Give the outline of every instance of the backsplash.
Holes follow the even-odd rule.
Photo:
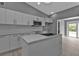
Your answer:
[[[37,27],[25,26],[12,25],[0,25],[0,35],[4,35],[15,34],[22,34],[20,35],[27,34],[32,34],[36,32],[34,31],[42,31],[42,27]]]

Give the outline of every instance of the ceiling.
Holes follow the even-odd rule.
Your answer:
[[[75,6],[79,5],[79,2],[53,2],[47,3],[41,2],[40,1],[39,6],[37,2],[26,2],[26,3],[39,10],[43,12],[48,15],[50,15],[50,14],[58,12],[63,10],[68,9]]]

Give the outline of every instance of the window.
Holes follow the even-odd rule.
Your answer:
[[[75,23],[69,23],[68,26],[68,36],[75,37],[77,37],[77,24]]]

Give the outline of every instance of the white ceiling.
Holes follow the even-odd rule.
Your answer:
[[[58,12],[69,8],[79,5],[79,2],[52,2],[47,4],[43,2],[41,2],[39,6],[37,3],[38,2],[27,2],[28,4],[43,12],[47,14],[48,15],[52,14],[51,13],[51,12],[55,12],[53,13]]]

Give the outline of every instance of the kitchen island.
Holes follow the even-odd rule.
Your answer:
[[[62,38],[61,34],[57,35],[46,36],[38,34],[32,34],[30,35],[26,35],[20,36],[20,38],[22,46],[22,51],[21,51],[23,56],[60,56],[62,53]]]

